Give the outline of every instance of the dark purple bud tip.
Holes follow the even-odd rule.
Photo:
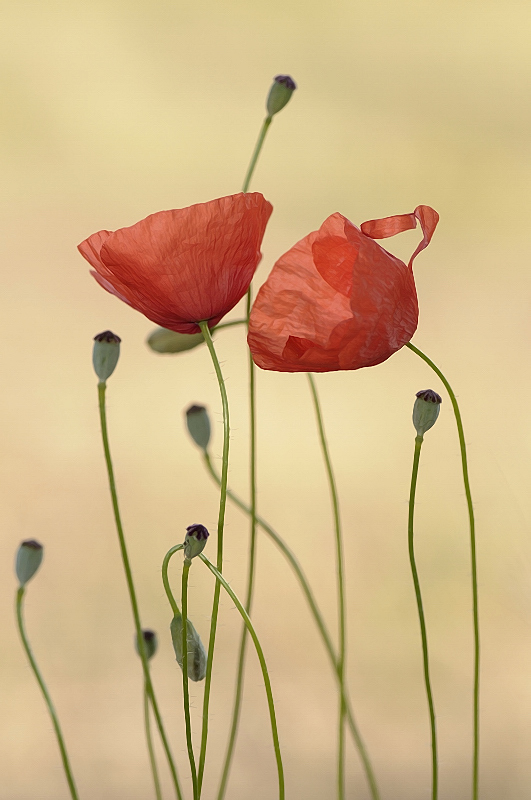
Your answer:
[[[34,550],[39,551],[43,550],[43,547],[38,541],[29,539],[31,540],[24,540],[21,544],[21,546],[23,546],[27,548],[30,548]]]
[[[206,411],[206,407],[199,405],[191,405],[186,411],[186,415],[188,416],[197,414],[202,413]]]
[[[205,526],[198,524],[194,524],[187,527],[184,545],[184,553],[185,559],[191,560],[202,552],[206,545],[209,533]]]
[[[155,654],[157,650],[158,645],[157,638],[155,631],[148,629],[143,629],[141,633],[142,633],[142,638],[144,642],[144,653],[149,661]],[[135,639],[135,648],[138,654],[140,655],[138,644],[138,640]]]
[[[142,632],[143,637],[145,642],[153,642],[156,636],[156,633],[152,630],[148,629],[144,629]]]
[[[103,342],[119,344],[121,342],[121,338],[109,330],[108,330],[94,336],[94,341],[99,342]]]
[[[416,393],[416,397],[422,399],[427,402],[433,403],[440,404],[442,403],[442,399],[440,395],[434,391],[430,389],[426,390],[422,390]]]
[[[205,540],[209,537],[209,533],[205,526],[198,524],[194,524],[187,527],[187,531],[186,536],[195,538],[199,541]]]
[[[277,75],[274,79],[275,82],[280,84],[284,86],[291,91],[293,91],[297,88],[296,84],[292,78],[288,75]]]

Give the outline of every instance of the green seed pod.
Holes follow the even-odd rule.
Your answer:
[[[149,629],[142,629],[142,636],[144,641],[144,645],[147,658],[149,660],[154,656],[157,650],[158,645],[157,636],[155,632]],[[135,646],[136,652],[140,655],[138,643],[138,639],[135,635]]]
[[[417,393],[413,411],[413,423],[418,435],[422,437],[435,423],[439,415],[442,398],[434,390],[422,390]]]
[[[199,555],[204,549],[206,545],[209,533],[205,526],[198,524],[194,524],[187,527],[187,531],[184,543],[184,555],[185,559],[190,560]]]
[[[188,430],[192,438],[197,445],[206,452],[209,444],[211,433],[211,429],[210,422],[207,410],[204,406],[196,405],[191,405],[186,412],[186,419]]]
[[[161,354],[173,354],[188,351],[204,343],[204,338],[202,333],[183,334],[160,327],[151,332],[145,343],[154,351]]]
[[[93,360],[94,369],[101,383],[105,383],[114,371],[119,359],[121,338],[110,331],[104,331],[94,337]]]
[[[16,563],[15,568],[17,577],[21,586],[24,586],[35,574],[39,568],[43,558],[43,546],[38,542],[34,540],[24,540],[19,547],[16,556]]]
[[[295,83],[289,75],[277,75],[274,79],[273,85],[272,85],[268,96],[266,105],[268,116],[271,117],[280,111],[289,101],[295,89],[297,88]]]
[[[206,671],[207,655],[198,633],[189,619],[187,619],[188,668],[188,677],[195,682],[205,679]],[[173,617],[170,627],[173,645],[177,661],[182,669],[183,668],[182,649],[182,616],[179,614]]]

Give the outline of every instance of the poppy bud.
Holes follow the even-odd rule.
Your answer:
[[[186,412],[186,420],[189,433],[196,444],[206,452],[209,444],[211,432],[210,422],[207,410],[204,406],[196,405],[191,405]]]
[[[268,96],[266,105],[268,116],[271,117],[280,111],[289,101],[293,92],[296,88],[296,84],[289,75],[277,75],[271,88]]]
[[[413,423],[418,435],[422,437],[426,431],[433,427],[439,415],[442,397],[432,390],[422,390],[417,393],[413,411]]]
[[[205,526],[198,524],[194,524],[187,527],[187,531],[184,544],[184,555],[185,559],[190,560],[200,554],[205,548],[209,533]]]
[[[156,653],[158,644],[157,640],[157,636],[155,632],[149,629],[142,629],[142,635],[144,642],[144,646],[147,659],[150,660]],[[135,637],[135,648],[137,653],[140,654],[138,643],[138,639],[139,638]]]
[[[188,677],[192,680],[196,682],[203,680],[206,674],[206,670],[207,654],[198,633],[189,619],[187,619],[188,670]],[[176,659],[182,669],[183,663],[182,654],[182,616],[179,614],[173,617],[170,628]]]
[[[94,369],[101,383],[105,383],[114,371],[118,361],[120,353],[120,337],[108,330],[94,336],[93,361]]]
[[[43,558],[43,546],[38,542],[34,540],[24,540],[19,547],[16,556],[16,564],[15,568],[17,577],[21,586],[24,586],[32,578],[39,568]]]
[[[163,354],[173,354],[188,351],[204,343],[204,338],[202,333],[193,333],[189,334],[172,331],[162,327],[159,327],[150,334],[146,341],[147,345],[155,352]]]

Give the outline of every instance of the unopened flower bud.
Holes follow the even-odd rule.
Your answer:
[[[185,559],[191,560],[202,552],[205,548],[209,533],[205,526],[198,524],[194,524],[187,527],[187,530],[184,543],[184,555]]]
[[[434,391],[429,389],[420,391],[416,394],[416,400],[414,404],[413,415],[413,423],[418,436],[423,436],[435,423],[439,415],[442,398]]]
[[[150,334],[146,341],[147,345],[155,352],[163,354],[173,354],[188,351],[204,343],[204,338],[202,333],[197,333],[187,334],[172,331],[162,327],[159,327]]]
[[[103,383],[112,375],[119,359],[121,338],[110,331],[104,331],[94,337],[93,360],[94,369],[101,383]]]
[[[191,405],[186,412],[186,420],[189,433],[196,444],[206,452],[209,444],[211,432],[210,422],[207,410],[204,406],[196,405]]]
[[[205,678],[206,672],[207,654],[201,640],[190,619],[187,619],[187,643],[188,665],[188,677],[195,682],[201,681]],[[170,625],[172,640],[177,662],[183,669],[182,632],[182,616],[178,613],[173,619]]]
[[[150,660],[155,654],[157,650],[158,643],[157,636],[155,632],[149,629],[142,629],[142,635],[144,642],[144,647],[147,659]],[[138,643],[138,639],[135,635],[135,647],[136,651],[140,656],[140,652]]]
[[[274,79],[274,81],[269,93],[266,104],[268,116],[271,117],[282,109],[289,101],[296,87],[295,81],[288,75],[277,75]]]
[[[35,574],[39,568],[43,558],[43,546],[38,542],[34,540],[24,540],[19,547],[16,556],[16,563],[15,568],[17,577],[21,586],[24,586]]]

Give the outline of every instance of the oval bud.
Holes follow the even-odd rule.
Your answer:
[[[413,411],[413,423],[418,436],[423,436],[435,423],[439,415],[442,397],[432,390],[422,390],[417,393]]]
[[[43,558],[43,546],[35,540],[24,540],[19,547],[16,556],[16,563],[15,568],[17,577],[21,586],[24,586],[35,574],[39,568]]]
[[[274,79],[273,85],[272,85],[268,96],[266,105],[268,116],[271,117],[280,111],[289,101],[295,89],[297,88],[295,83],[289,75],[277,75]]]
[[[185,559],[190,560],[199,555],[204,549],[206,545],[209,533],[205,526],[198,524],[194,524],[187,527],[187,531],[184,543],[184,555]]]
[[[188,677],[195,682],[201,681],[205,678],[206,672],[207,654],[198,633],[189,619],[187,619],[188,670]],[[170,625],[172,640],[177,662],[178,662],[182,671],[183,665],[182,654],[182,616],[178,613],[173,619]]]
[[[210,422],[207,410],[204,406],[196,405],[192,405],[186,411],[186,420],[189,433],[196,444],[206,452],[209,444],[211,433],[211,429]]]
[[[204,343],[204,338],[202,333],[183,334],[160,327],[151,332],[145,343],[154,351],[161,354],[173,354],[188,351]]]
[[[147,659],[150,660],[155,654],[157,650],[158,644],[157,637],[156,633],[152,630],[148,629],[142,629],[142,635],[144,642],[144,646]],[[138,639],[135,635],[135,646],[136,652],[140,655],[138,643]]]
[[[94,337],[93,360],[94,369],[100,381],[104,383],[113,373],[119,360],[121,339],[115,334],[110,331],[104,331]]]

